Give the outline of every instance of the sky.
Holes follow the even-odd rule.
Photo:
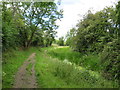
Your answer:
[[[114,3],[116,3],[120,0],[61,0],[61,6],[60,4],[59,8],[64,10],[63,15],[63,17],[60,22],[59,20],[55,23],[60,26],[59,27],[56,31],[57,31],[57,36],[59,36],[55,38],[57,39],[62,36],[65,36],[68,31],[73,27],[75,27],[78,21],[79,20],[83,18],[83,14],[84,15],[86,14],[88,10],[90,10],[94,13],[103,9],[107,6],[111,6],[116,4]]]

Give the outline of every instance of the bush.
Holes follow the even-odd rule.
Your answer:
[[[64,46],[64,37],[60,37],[62,38],[59,38],[58,45],[60,46]]]
[[[120,52],[120,42],[117,41],[119,40],[113,40],[113,42],[108,43],[107,46],[106,45],[102,53],[101,54],[101,63],[102,63],[104,67],[103,70],[104,74],[103,74],[106,78],[111,79],[118,79],[119,81],[120,72],[119,74],[120,70],[118,68],[120,65],[119,61],[120,63],[120,54],[119,56]]]

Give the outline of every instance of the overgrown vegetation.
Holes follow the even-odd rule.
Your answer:
[[[44,88],[111,88],[120,87],[119,83],[120,81],[120,69],[119,71],[120,63],[120,1],[113,7],[107,7],[100,11],[93,13],[89,10],[87,14],[83,18],[83,19],[78,22],[74,28],[70,29],[65,38],[63,37],[59,38],[59,40],[55,40],[57,26],[56,21],[63,18],[63,10],[58,9],[58,5],[61,3],[56,4],[55,2],[10,2],[2,2],[2,5],[0,5],[2,8],[2,35],[1,33],[2,39],[2,50],[3,54],[2,63],[2,78],[3,88],[12,88],[14,81],[15,74],[18,70],[18,69],[28,57],[31,53],[36,52],[36,64],[35,68],[38,86]],[[31,65],[26,68],[30,72]],[[51,46],[54,42],[59,45],[57,45]]]
[[[90,70],[99,71],[101,67],[100,63],[100,59],[98,55],[96,54],[91,54],[93,53],[87,54],[85,54],[85,55],[78,52],[75,52],[73,51],[68,47],[61,48],[63,47],[55,49],[49,51],[48,54],[54,58],[58,58],[58,59],[63,61],[66,60],[71,61],[69,62],[74,63],[80,66],[86,67],[85,68]]]
[[[94,14],[89,10],[87,14],[84,16],[83,20],[82,20],[75,26],[78,28],[73,28],[68,32],[66,38],[67,36],[67,42],[66,40],[67,45],[70,45],[73,50],[84,54],[84,55],[88,53],[94,53],[98,54],[101,60],[99,64],[99,65],[103,65],[104,67],[102,71],[104,76],[109,79],[114,79],[120,80],[119,77],[119,73],[120,71],[118,67],[120,66],[120,30],[120,10],[120,0],[114,9],[113,7],[109,7],[105,8],[102,10]],[[94,62],[94,59],[91,61]],[[95,63],[94,65],[96,65]]]
[[[118,87],[118,83],[110,80],[106,80],[105,78],[101,76],[100,72],[89,70],[91,69],[87,68],[83,65],[82,67],[78,65],[69,63],[69,60],[73,58],[71,58],[67,61],[63,60],[66,56],[59,56],[62,54],[58,54],[58,56],[54,58],[51,57],[53,57],[52,53],[50,56],[49,52],[52,50],[54,50],[54,47],[51,47],[47,48],[30,48],[29,50],[23,51],[12,51],[11,54],[15,57],[9,57],[10,54],[6,54],[6,63],[4,64],[3,71],[3,88],[12,88],[14,82],[14,78],[15,74],[18,70],[18,66],[19,67],[23,64],[24,60],[26,60],[31,53],[34,52],[36,53],[36,64],[35,68],[36,74],[37,79],[38,87],[43,88],[87,88],[85,87],[92,88],[113,88]],[[63,52],[63,51],[68,52],[69,52],[69,48],[64,46],[63,48],[60,48],[62,49],[56,47],[55,53],[56,52],[57,54],[57,51]],[[75,53],[74,52],[73,57],[79,55],[79,53]],[[65,54],[69,56],[72,54],[70,53]],[[90,58],[89,55],[88,58]],[[62,57],[64,58],[59,58]],[[93,58],[92,56],[91,59]],[[84,84],[83,82],[84,80]],[[82,61],[82,58],[81,59]],[[29,66],[28,67],[29,69]],[[12,68],[9,68],[10,67]]]
[[[70,61],[63,61],[64,56],[60,54],[57,55],[56,58],[51,58],[51,55],[48,54],[49,52],[54,53],[50,51],[55,49],[51,48],[48,48],[50,49],[45,48],[47,49],[42,50],[42,52],[37,53],[36,60],[37,60],[36,67],[36,74],[39,85],[39,87],[48,88],[113,88],[118,87],[118,83],[116,82],[111,81],[107,80],[100,75],[101,74],[79,66],[69,62]],[[65,49],[63,46],[62,50],[60,49],[56,49],[55,52],[58,53],[62,51],[63,49],[65,52],[69,52],[69,49],[65,47]],[[78,53],[75,53],[71,56],[74,56],[73,57],[78,55]],[[67,53],[68,56],[72,55],[71,54],[72,53]],[[43,52],[45,53],[42,53]],[[60,59],[57,59],[58,58]]]

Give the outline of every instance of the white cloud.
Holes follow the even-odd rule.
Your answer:
[[[57,21],[57,24],[60,26],[57,30],[58,33],[57,34],[58,38],[62,36],[65,36],[68,30],[69,32],[70,28],[74,27],[77,23],[77,21],[81,19],[82,18],[81,16],[85,14],[85,12],[86,14],[88,10],[92,8],[93,9],[93,13],[94,12],[101,10],[107,6],[115,5],[113,4],[119,0],[62,0],[61,7],[62,7],[64,11],[63,15],[63,19],[61,21]]]

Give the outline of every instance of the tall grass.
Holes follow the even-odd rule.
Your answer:
[[[50,51],[55,49],[52,48],[50,49],[45,48],[47,49],[45,49],[41,52],[37,53],[36,59],[37,61],[35,69],[36,71],[36,75],[39,87],[46,88],[108,88],[119,87],[116,85],[118,84],[112,81],[109,81],[103,78],[100,74],[93,71],[89,70],[86,69],[81,67],[81,68],[77,65],[73,65],[66,63],[63,61],[62,61],[64,58],[60,61],[61,56],[58,55],[59,60],[55,55],[56,58],[51,58],[55,56],[48,56],[50,55]],[[57,49],[57,50],[59,54],[62,50],[66,50],[67,53],[67,48],[64,49]],[[64,54],[63,55],[64,57]]]
[[[97,71],[101,69],[100,60],[98,55],[96,54],[88,54],[84,55],[78,52],[76,52],[72,51],[69,47],[65,48],[58,48],[50,50],[48,54],[54,58],[58,58],[59,60],[63,60],[67,59],[68,60],[71,62],[84,67],[88,69]]]

